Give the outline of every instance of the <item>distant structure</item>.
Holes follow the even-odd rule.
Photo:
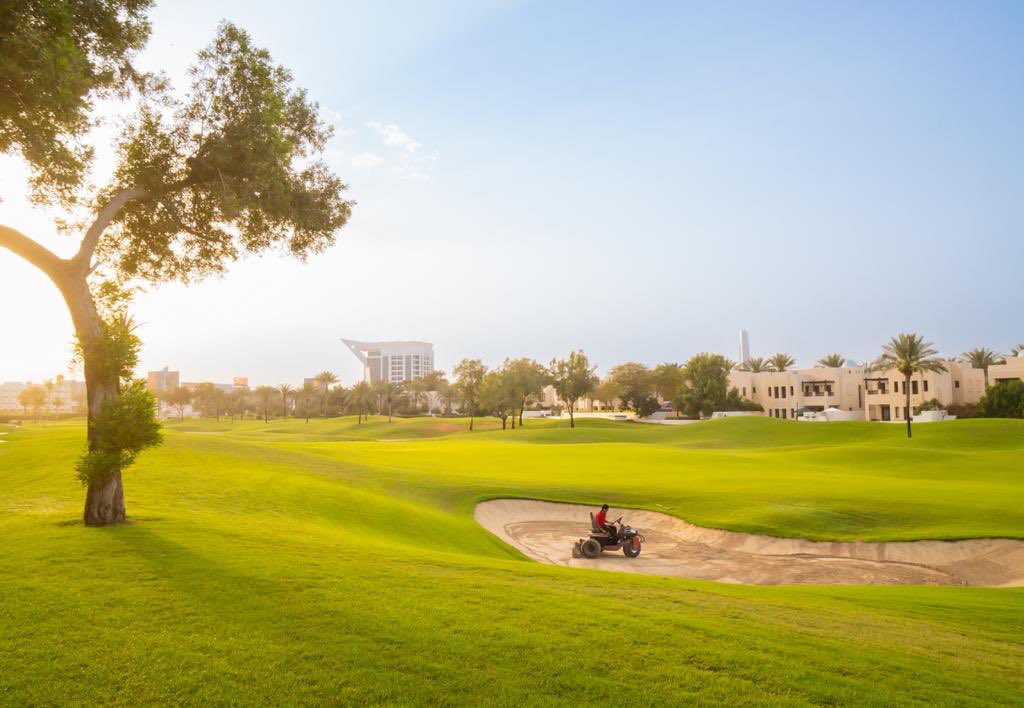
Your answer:
[[[149,371],[147,377],[147,387],[151,393],[156,393],[175,389],[180,386],[180,372],[176,371],[170,371],[167,366],[163,369],[158,371]]]
[[[741,329],[740,333],[739,356],[739,363],[747,362],[750,358],[749,338],[747,330]]]
[[[394,384],[421,378],[434,371],[434,359],[433,346],[430,342],[414,341],[361,342],[342,338],[343,342],[364,366],[364,380],[373,383],[384,380]]]

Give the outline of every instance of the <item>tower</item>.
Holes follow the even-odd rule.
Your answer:
[[[749,338],[747,330],[741,329],[740,333],[739,356],[739,363],[742,363],[750,359]]]

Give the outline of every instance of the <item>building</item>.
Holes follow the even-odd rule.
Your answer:
[[[84,382],[69,380],[65,380],[60,383],[54,382],[52,389],[48,394],[51,401],[42,408],[40,412],[65,414],[85,411],[86,391]],[[45,383],[19,382],[3,382],[0,386],[0,411],[11,412],[23,412],[23,407],[18,399],[22,391],[34,385],[39,387],[46,391]]]
[[[421,378],[434,371],[434,361],[433,344],[421,341],[403,341],[365,342],[341,339],[363,365],[364,369],[364,380],[373,383],[383,380],[393,383],[398,383]]]
[[[750,357],[749,336],[747,330],[743,329],[740,332],[739,357],[738,361],[741,363],[748,361]]]
[[[861,414],[864,420],[882,421],[905,420],[907,409],[904,377],[895,370],[873,370],[860,366],[802,369],[781,372],[753,372],[734,370],[729,373],[729,385],[738,389],[742,396],[762,406],[768,416],[787,419],[796,417],[802,411],[823,411],[829,408]],[[984,372],[968,364],[952,360],[944,362],[948,371],[917,374],[910,381],[911,409],[934,398],[944,406],[976,404],[984,393]]]
[[[163,391],[174,390],[180,386],[180,372],[176,371],[169,371],[168,366],[163,369],[158,371],[150,371],[147,375],[147,388],[151,393],[156,394]]]
[[[1024,352],[1015,357],[1010,357],[1006,359],[1005,363],[990,366],[988,370],[989,383],[993,384],[1004,383],[1014,380],[1019,380],[1024,381]]]

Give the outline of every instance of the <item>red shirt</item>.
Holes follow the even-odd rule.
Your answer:
[[[595,518],[596,524],[597,522],[598,527],[603,527],[606,522],[606,514],[604,510],[600,510],[597,514]]]

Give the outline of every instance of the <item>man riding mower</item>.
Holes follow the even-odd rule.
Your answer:
[[[635,529],[622,523],[621,517],[610,523],[606,520],[608,505],[604,504],[596,516],[591,511],[591,533],[587,539],[580,539],[573,545],[573,558],[584,557],[590,559],[595,559],[604,551],[612,551],[621,549],[626,556],[632,558],[639,556],[642,544],[645,540],[644,536]]]

